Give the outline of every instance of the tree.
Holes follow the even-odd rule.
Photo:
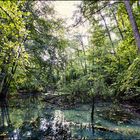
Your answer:
[[[19,74],[24,68],[24,82],[22,77],[21,81],[17,84],[18,86],[18,90],[20,90],[24,89],[27,91],[33,91],[31,92],[39,91],[43,91],[52,90],[56,88],[56,84],[60,78],[60,74],[62,69],[64,69],[65,61],[65,57],[64,53],[67,46],[67,40],[64,36],[65,29],[63,20],[55,17],[55,11],[54,11],[52,3],[49,1],[26,1],[25,6],[24,4],[23,10],[26,11],[30,12],[30,16],[26,18],[25,16],[26,26],[29,31],[30,31],[28,40],[24,43],[25,49],[29,56],[29,63],[25,62],[23,67],[19,69]],[[39,7],[37,6],[40,5]]]
[[[17,67],[21,61],[21,57],[23,57],[27,54],[23,52],[26,50],[25,49],[23,45],[27,37],[28,33],[28,32],[26,29],[24,20],[23,16],[27,16],[28,13],[21,11],[20,7],[23,6],[24,2],[24,1],[19,2],[15,1],[16,2],[10,1],[0,1],[0,31],[1,35],[0,44],[0,58],[1,56],[0,65],[0,71],[1,69],[0,76],[1,76],[0,81],[0,97],[2,98],[6,98],[11,82],[12,81],[16,71]]]
[[[133,31],[137,46],[140,52],[140,35],[136,21],[133,15],[132,10],[130,4],[130,0],[124,0],[124,3],[129,17],[129,21],[130,20]]]
[[[90,32],[90,40],[91,40],[89,49],[88,54],[89,52],[89,62],[87,62],[91,65],[92,77],[91,75],[95,87],[97,87],[94,92],[96,93],[100,88],[100,93],[106,89],[110,92],[105,91],[108,95],[111,94],[116,95],[113,97],[120,98],[124,98],[125,92],[129,92],[133,87],[136,91],[139,86],[139,80],[135,80],[134,84],[130,84],[131,82],[125,79],[132,79],[126,75],[129,73],[131,66],[135,67],[135,60],[139,59],[137,54],[137,50],[136,46],[134,42],[135,41],[133,35],[135,29],[137,33],[136,34],[137,41],[139,37],[138,27],[139,23],[138,14],[139,14],[139,10],[136,2],[132,2],[133,6],[133,15],[131,10],[131,16],[133,16],[133,26],[135,22],[135,28],[132,28],[132,22],[130,25],[130,18],[127,13],[125,7],[124,2],[128,3],[128,1],[120,2],[122,1],[100,1],[83,1],[83,5],[80,7],[84,17],[89,21],[91,25]],[[113,38],[112,34],[116,35]],[[129,84],[126,84],[126,81],[129,82]],[[110,46],[114,46],[113,48]],[[138,69],[137,67],[134,68]],[[132,76],[135,77],[135,75]],[[123,89],[122,87],[123,84]]]

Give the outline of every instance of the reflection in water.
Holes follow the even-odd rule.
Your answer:
[[[7,100],[2,100],[4,101],[0,101],[1,113],[1,120],[0,121],[1,127],[4,127],[5,125],[6,122],[6,126],[7,124],[9,126],[11,122],[9,116],[8,104]]]
[[[9,136],[9,140],[10,139],[14,138],[13,133],[11,133],[13,130],[13,126],[12,126],[9,114],[8,101],[6,100],[0,100],[0,106],[1,110],[0,119],[1,117],[0,122],[0,138],[4,138],[6,136],[5,132],[9,129],[7,128],[10,128],[9,131],[10,132],[8,138]]]
[[[140,121],[139,117],[128,114],[123,110],[117,106],[113,106],[108,104],[99,103],[101,104],[97,105],[94,111],[94,137],[92,132],[91,117],[90,113],[91,113],[91,105],[82,105],[79,107],[73,109],[69,109],[61,110],[51,104],[42,103],[40,99],[30,97],[26,98],[22,97],[12,101],[13,102],[9,101],[9,106],[8,102],[4,101],[0,102],[1,107],[0,128],[0,137],[7,137],[10,139],[20,140],[25,139],[45,140],[45,139],[49,140],[64,139],[68,140],[72,137],[76,139],[80,139],[84,138],[89,139],[97,139],[101,138],[106,139],[135,139],[140,136],[140,131],[137,125]],[[125,115],[125,119],[124,123],[117,123],[124,118]],[[119,114],[115,112],[119,112],[121,112],[121,116],[116,117]],[[129,120],[126,125],[126,119],[130,119]],[[98,130],[97,125],[101,127]],[[114,118],[115,113],[117,114]],[[108,108],[105,107],[108,106]]]
[[[91,123],[93,135],[94,137],[94,117],[95,105],[95,97],[93,95],[92,100],[92,105],[91,118]]]

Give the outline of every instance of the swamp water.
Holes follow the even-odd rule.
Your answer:
[[[54,104],[48,104],[41,99],[37,99],[32,97],[29,97],[24,99],[22,98],[12,99],[8,102],[1,102],[0,123],[0,139],[4,138],[7,139],[24,140],[28,139],[37,140],[64,140],[89,139],[87,140],[94,139],[98,139],[127,140],[125,139],[131,140],[140,139],[140,115],[133,112],[129,109],[120,105],[108,103],[104,103],[102,102],[95,104],[94,122],[94,126],[91,123],[91,105],[85,104],[79,105],[75,107],[67,109],[61,109]],[[93,132],[93,127],[95,128]]]

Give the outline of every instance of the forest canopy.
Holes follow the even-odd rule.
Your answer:
[[[81,1],[81,4],[77,6],[77,9],[74,14],[75,24],[70,27],[67,26],[67,22],[62,18],[57,17],[53,1],[16,1],[0,1],[0,36],[1,34],[0,43],[0,97],[3,98],[21,91],[32,92],[32,93],[39,92],[45,93],[50,91],[53,92],[67,93],[74,97],[80,97],[81,101],[87,99],[91,99],[91,96],[107,99],[114,98],[118,100],[128,100],[139,99],[140,95],[140,76],[139,72],[140,68],[140,36],[139,32],[140,24],[140,2],[128,0],[129,1]],[[88,33],[88,44],[84,44],[83,37],[80,33],[76,32],[69,37],[68,31],[72,28],[76,28],[85,22],[89,22]]]

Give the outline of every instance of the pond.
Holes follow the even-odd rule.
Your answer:
[[[119,104],[115,104],[108,102],[100,102],[95,104],[94,125],[92,125],[91,120],[91,104],[80,104],[77,106],[64,109],[57,106],[51,103],[49,104],[43,101],[42,102],[42,98],[31,97],[25,98],[18,98],[12,99],[7,102],[1,102],[0,125],[0,138],[15,139],[24,140],[28,139],[43,140],[61,140],[92,139],[125,139],[123,140],[130,139],[140,139],[140,115],[136,113],[131,111],[131,108],[126,107]]]

